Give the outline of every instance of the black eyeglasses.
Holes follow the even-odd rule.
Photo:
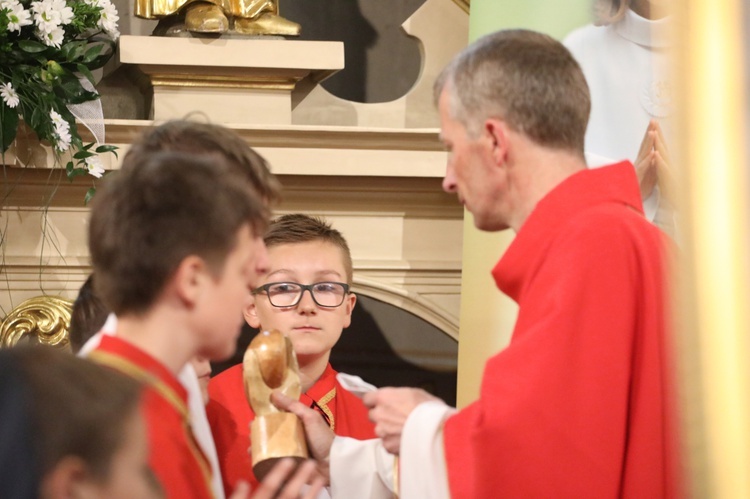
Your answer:
[[[299,303],[305,290],[309,291],[314,302],[320,307],[333,308],[340,306],[344,301],[345,297],[349,292],[349,285],[344,283],[336,282],[321,282],[307,285],[291,282],[273,282],[259,287],[252,291],[254,295],[266,293],[272,306],[281,308],[294,307]]]

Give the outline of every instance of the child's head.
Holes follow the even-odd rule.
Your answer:
[[[93,273],[87,279],[81,287],[72,308],[69,333],[69,338],[71,347],[74,353],[77,353],[88,340],[101,329],[104,324],[109,313],[109,310],[99,298],[94,291],[93,279]]]
[[[279,200],[281,187],[279,181],[272,175],[266,160],[255,151],[234,131],[220,125],[184,120],[172,120],[150,129],[132,144],[123,162],[122,169],[136,167],[154,153],[166,151],[184,152],[200,156],[218,157],[248,181],[251,187],[266,205]]]
[[[266,226],[266,209],[247,183],[217,157],[209,159],[183,153],[164,152],[151,154],[136,168],[128,168],[108,178],[94,200],[89,228],[89,242],[97,293],[116,315],[146,316],[158,305],[168,306],[171,311],[177,310],[196,336],[199,354],[218,360],[232,354],[241,322],[241,312],[248,299],[249,292],[267,268],[266,252],[261,238]]]
[[[148,448],[145,425],[139,411],[141,387],[137,382],[114,371],[55,349],[24,346],[0,352],[0,409],[6,433],[2,448],[11,455],[0,457],[5,472],[12,472],[5,465],[26,466],[14,478],[0,482],[0,496],[5,497],[8,486],[18,485],[29,472],[36,471],[34,497],[49,498],[82,496],[107,498],[156,497],[157,484],[148,467]],[[26,451],[32,451],[33,464],[21,460]]]
[[[245,317],[250,325],[268,330],[276,329],[290,337],[301,365],[313,359],[328,358],[331,349],[339,339],[343,329],[350,325],[352,311],[356,302],[356,296],[348,291],[352,281],[352,261],[348,246],[342,234],[320,219],[301,214],[284,215],[272,222],[264,238],[268,251],[270,265],[268,273],[263,276],[261,286],[255,289],[253,302],[246,310]],[[306,290],[298,285],[313,286]]]

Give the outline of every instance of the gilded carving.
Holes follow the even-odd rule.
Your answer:
[[[70,348],[68,336],[71,315],[72,303],[62,298],[50,296],[40,296],[26,300],[10,312],[0,325],[0,347],[4,348],[11,347],[20,342],[27,342],[63,348]]]
[[[279,15],[278,0],[135,0],[135,16],[147,19],[161,19],[160,24],[153,34],[169,36],[179,36],[186,32],[217,35],[232,32],[244,35],[266,35],[299,36],[301,29],[300,25]]]

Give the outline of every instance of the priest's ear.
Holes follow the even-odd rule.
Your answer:
[[[488,152],[491,156],[494,164],[499,165],[505,164],[508,153],[509,140],[509,130],[508,125],[504,121],[494,118],[489,118],[485,120],[483,129],[484,137],[488,146]]]

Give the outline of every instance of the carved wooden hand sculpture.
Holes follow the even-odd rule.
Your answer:
[[[251,424],[251,453],[254,474],[260,481],[279,458],[292,457],[301,460],[308,457],[308,453],[302,425],[296,415],[279,410],[270,402],[270,396],[273,391],[278,390],[290,398],[299,399],[301,391],[297,360],[290,340],[277,330],[260,332],[249,345],[243,359],[243,374],[245,390],[248,401],[255,413],[255,418]]]

